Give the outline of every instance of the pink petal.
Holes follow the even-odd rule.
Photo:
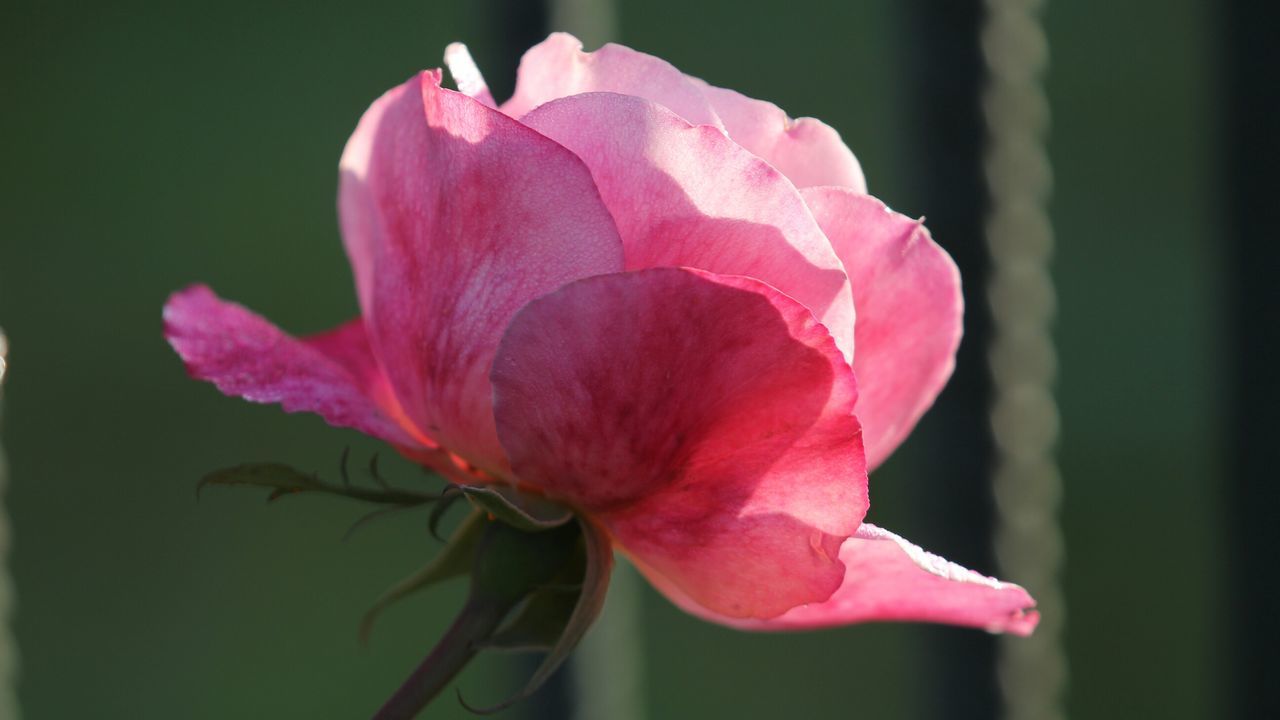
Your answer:
[[[664,107],[640,98],[608,93],[592,93],[555,100],[526,115],[523,122],[572,149],[590,167],[605,202],[616,221],[625,248],[627,269],[683,265],[725,274],[745,275],[767,282],[807,306],[832,332],[847,357],[853,350],[854,303],[842,265],[797,191],[780,173],[711,127],[694,127]]]
[[[750,98],[735,91],[709,85],[699,79],[693,79],[702,89],[732,139],[779,170],[799,188],[825,185],[842,186],[860,193],[866,193],[866,183],[862,168],[837,131],[817,119],[805,117],[793,120],[780,108],[772,103]]]
[[[959,273],[951,258],[931,238],[921,222],[893,212],[877,199],[843,188],[808,188],[801,193],[838,254],[850,278],[858,314],[855,335],[857,354],[853,364],[862,391],[856,411],[863,425],[869,465],[873,470],[900,444],[934,400],[950,376],[962,332],[963,306]]]
[[[591,53],[582,52],[582,42],[568,33],[553,33],[544,41],[528,50],[521,59],[514,95],[501,107],[508,115],[519,118],[541,105],[554,99],[590,92],[610,92],[642,97],[661,104],[693,124],[722,126],[708,99],[692,80],[664,60],[620,45],[608,44]]]
[[[920,621],[980,628],[991,632],[1030,635],[1040,619],[1033,599],[1023,588],[978,574],[925,551],[893,533],[864,522],[854,537],[845,541],[838,554],[847,571],[842,585],[827,601],[798,607],[776,618],[765,620],[745,620],[725,617],[700,606],[689,597],[668,593],[677,605],[702,618],[741,629],[763,631],[796,631],[872,621]]]
[[[497,430],[519,481],[593,513],[648,573],[724,616],[770,618],[800,603],[823,601],[838,587],[845,570],[836,557],[841,542],[855,531],[867,507],[866,478],[858,424],[852,412],[856,391],[853,375],[825,328],[800,304],[759,281],[681,268],[662,268],[588,278],[534,301],[516,316],[502,341],[493,370]]]
[[[531,299],[578,278],[622,269],[622,252],[617,232],[584,164],[565,148],[476,100],[439,87],[440,72],[430,70],[383,96],[366,114],[343,155],[340,206],[342,223],[373,345],[403,407],[418,427],[440,444],[486,470],[502,473],[506,465],[494,429],[488,372],[499,338],[514,313]]]
[[[370,350],[362,321],[356,320],[327,333],[301,340],[288,335],[269,322],[240,305],[221,300],[205,286],[192,286],[171,296],[164,309],[165,337],[184,361],[192,377],[213,382],[223,393],[262,403],[280,403],[287,412],[316,412],[332,425],[353,428],[406,449],[422,448],[426,441],[404,418]]]

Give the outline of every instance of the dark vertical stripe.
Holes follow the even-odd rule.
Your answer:
[[[982,230],[988,202],[982,168],[986,132],[979,102],[985,74],[978,37],[984,16],[981,0],[909,0],[902,5],[900,65],[907,90],[906,131],[911,160],[908,197],[914,204],[901,210],[926,215],[929,228],[961,268],[966,309],[965,336],[959,350],[955,374],[923,425],[926,453],[918,467],[922,491],[914,498],[924,530],[913,539],[968,567],[994,572],[991,538],[993,511],[990,483],[993,448],[987,417],[992,388],[985,360],[992,330],[985,292],[990,268]],[[928,718],[989,720],[999,714],[995,673],[996,645],[993,637],[980,632],[933,626],[926,631],[930,694],[923,707]]]
[[[1218,676],[1235,684],[1228,693],[1234,704],[1231,715],[1240,718],[1280,717],[1280,579],[1275,566],[1280,547],[1280,438],[1280,279],[1280,182],[1276,182],[1280,159],[1280,54],[1277,50],[1276,29],[1280,27],[1280,5],[1252,0],[1232,0],[1221,5],[1226,15],[1222,40],[1225,98],[1225,165],[1224,234],[1219,239],[1231,248],[1226,287],[1229,302],[1232,359],[1227,368],[1232,389],[1231,422],[1227,430],[1227,521],[1232,594],[1227,612],[1231,628],[1232,667]]]
[[[483,67],[486,80],[499,103],[509,97],[514,86],[515,72],[521,57],[528,48],[544,39],[549,31],[549,7],[553,0],[486,0],[486,16],[497,54],[493,61]]]
[[[488,0],[490,8],[491,29],[496,39],[495,45],[499,56],[493,65],[484,69],[486,79],[494,95],[500,102],[511,94],[515,80],[515,72],[519,61],[525,50],[544,39],[548,32],[549,4],[552,0]],[[516,707],[512,713],[531,720],[564,720],[573,716],[572,672],[570,659],[536,694]],[[527,656],[518,665],[518,682],[521,683],[536,670],[544,657],[540,654]]]

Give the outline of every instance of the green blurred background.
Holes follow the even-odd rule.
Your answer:
[[[335,220],[336,163],[345,139],[369,101],[420,68],[437,66],[446,42],[465,39],[495,86],[510,84],[498,3],[202,2],[79,3],[9,0],[0,19],[0,321],[13,345],[4,408],[21,667],[19,693],[26,717],[40,718],[364,717],[391,691],[445,625],[463,590],[457,586],[407,602],[387,615],[367,650],[356,644],[355,621],[373,597],[434,552],[418,517],[395,518],[340,541],[360,509],[336,500],[301,498],[267,506],[253,492],[211,492],[197,505],[193,483],[207,470],[248,460],[275,459],[333,474],[343,445],[365,459],[378,445],[318,420],[230,399],[188,378],[160,336],[160,307],[170,290],[200,280],[298,333],[317,331],[355,315],[355,302]],[[1213,231],[1217,144],[1210,3],[1190,0],[1081,1],[1050,4],[1052,140],[1060,376],[1071,714],[1080,718],[1210,718],[1225,699],[1222,509],[1218,474],[1220,243]],[[917,47],[902,4],[886,0],[780,3],[761,0],[623,0],[618,39],[709,80],[825,120],[840,130],[863,162],[873,192],[906,214],[929,215],[910,175],[909,107],[902,75]],[[694,621],[646,588],[642,599],[646,695],[652,719],[940,717],[927,672],[936,634],[973,632],[912,626],[863,626],[790,637],[741,634]],[[945,462],[916,462],[940,448],[925,425],[872,480],[876,521],[914,538],[930,536],[919,505],[945,477]],[[499,657],[472,668],[459,686],[484,700],[515,687],[525,667]],[[447,698],[428,717],[471,717]],[[386,457],[387,475],[410,478],[413,468]]]

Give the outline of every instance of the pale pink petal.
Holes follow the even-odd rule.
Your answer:
[[[640,98],[610,93],[592,93],[555,100],[526,115],[523,122],[570,148],[586,162],[617,225],[625,248],[627,269],[669,266],[694,267],[724,274],[746,275],[767,282],[808,307],[832,332],[847,357],[853,352],[854,302],[842,265],[796,189],[776,170],[711,127],[692,125],[658,104]]]
[[[842,546],[838,555],[847,569],[842,585],[827,601],[799,606],[776,618],[763,620],[734,618],[708,609],[674,586],[659,587],[676,605],[700,618],[739,629],[758,631],[796,631],[875,621],[917,621],[972,627],[995,633],[1009,633],[1024,636],[1031,634],[1039,621],[1034,599],[1021,587],[981,575],[924,550],[890,532],[865,522]]]
[[[817,119],[806,117],[792,119],[780,108],[772,103],[747,97],[735,91],[712,86],[700,80],[692,79],[702,88],[729,135],[736,142],[771,164],[785,175],[799,188],[826,185],[842,186],[860,193],[866,193],[866,184],[862,168],[837,131]]]
[[[334,426],[353,428],[406,449],[422,448],[425,439],[404,420],[372,355],[360,319],[310,339],[296,339],[240,305],[221,300],[205,286],[192,286],[171,296],[164,309],[164,336],[183,359],[192,377],[213,382],[223,393],[262,403],[280,403],[287,412],[314,412]]]
[[[519,118],[540,105],[555,99],[590,92],[610,92],[636,96],[661,104],[693,124],[723,127],[711,106],[711,102],[693,81],[664,60],[620,45],[608,44],[591,53],[582,52],[582,42],[568,33],[553,33],[544,41],[528,50],[521,59],[514,95],[501,107],[508,115]]]
[[[505,472],[505,462],[494,430],[488,372],[498,340],[514,313],[531,299],[578,278],[622,269],[622,251],[616,230],[584,164],[570,151],[496,110],[462,94],[439,87],[440,71],[424,72],[377,101],[362,120],[343,157],[340,211],[372,343],[402,406],[416,425],[441,445],[490,472]]]
[[[858,312],[855,334],[857,353],[853,365],[862,390],[856,411],[863,425],[869,465],[873,470],[900,444],[940,392],[953,371],[955,354],[962,335],[963,302],[958,271],[953,261],[931,238],[921,222],[893,212],[877,199],[844,188],[807,188],[802,194],[842,261],[850,279]]]
[[[447,46],[444,55],[444,60],[460,92],[473,98],[490,107],[496,107],[495,101],[478,67],[471,56],[465,44],[458,42],[454,42]]]
[[[800,304],[759,281],[681,268],[662,268],[588,278],[534,301],[517,315],[502,341],[493,369],[497,429],[518,481],[584,509],[603,522],[623,548],[651,573],[725,616],[762,618],[775,616],[799,604],[824,600],[838,587],[845,570],[836,557],[840,544],[856,529],[867,507],[866,477],[858,423],[851,410],[857,398],[853,374],[824,327]]]

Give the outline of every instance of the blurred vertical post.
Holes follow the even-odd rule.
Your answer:
[[[919,514],[911,539],[959,564],[991,574],[995,566],[991,541],[993,506],[990,487],[994,448],[986,414],[992,391],[985,355],[990,335],[990,317],[984,293],[990,265],[984,238],[984,216],[987,200],[982,164],[985,129],[980,103],[985,71],[979,40],[983,19],[983,0],[908,0],[897,5],[902,21],[899,63],[908,92],[904,121],[912,164],[908,189],[911,204],[898,209],[927,216],[927,226],[960,268],[965,303],[964,336],[958,351],[954,374],[916,433],[924,451],[912,460],[919,483],[913,495]],[[989,720],[998,714],[999,696],[995,674],[996,640],[988,634],[934,625],[920,629],[926,643],[923,715],[951,720]]]
[[[643,720],[646,714],[644,700],[640,581],[634,568],[627,562],[621,561],[615,566],[604,612],[576,652],[571,668],[575,702],[573,720]],[[568,32],[578,37],[587,49],[594,49],[618,37],[616,0],[551,0],[549,10],[550,30]]]
[[[561,672],[525,706],[530,716],[558,720],[644,720],[646,714],[644,701],[642,635],[640,631],[640,580],[632,565],[622,560],[615,565],[604,612]],[[489,73],[490,86],[501,97],[515,82],[505,68],[515,68],[523,52],[553,31],[567,31],[578,37],[589,50],[617,37],[616,0],[492,0],[500,55],[497,66]]]
[[[550,6],[550,30],[568,32],[579,38],[587,49],[594,49],[605,43],[617,39],[618,21],[615,0],[552,0]]]
[[[18,660],[17,644],[10,625],[15,599],[14,587],[9,572],[8,564],[11,536],[7,513],[3,504],[4,497],[7,492],[8,476],[7,460],[3,448],[3,410],[4,384],[8,367],[8,343],[4,331],[0,328],[0,566],[0,638],[0,719],[15,720],[19,715],[16,687]]]
[[[1231,705],[1218,711],[1222,718],[1280,718],[1280,615],[1276,611],[1280,580],[1273,567],[1280,542],[1280,524],[1274,519],[1280,496],[1275,470],[1280,466],[1280,446],[1275,437],[1280,424],[1280,301],[1275,275],[1280,265],[1280,245],[1273,236],[1280,225],[1280,181],[1275,170],[1280,163],[1280,79],[1275,29],[1280,21],[1280,5],[1252,0],[1235,0],[1215,6],[1223,13],[1219,48],[1224,55],[1224,166],[1222,236],[1228,255],[1228,315],[1223,321],[1230,334],[1230,361],[1225,368],[1231,406],[1226,438],[1227,513],[1221,527],[1226,528],[1231,588],[1227,617],[1232,664],[1217,678],[1226,682]]]
[[[486,67],[486,80],[499,102],[508,97],[514,85],[516,68],[524,52],[545,37],[551,0],[488,0],[484,5],[497,52],[492,65]],[[539,691],[521,705],[521,713],[523,717],[539,720],[562,720],[570,715],[576,704],[570,679],[574,661],[572,657]],[[533,656],[526,661],[522,679],[533,673],[541,662],[541,656]]]
[[[1066,661],[1061,642],[1065,603],[1058,579],[1065,549],[1057,517],[1063,487],[1054,456],[1060,420],[1053,393],[1057,357],[1050,332],[1055,310],[1055,289],[1048,270],[1054,241],[1046,207],[1053,179],[1044,143],[1049,124],[1049,105],[1041,83],[1048,57],[1047,40],[1040,21],[1044,0],[986,0],[987,15],[981,39],[988,76],[982,104],[989,132],[985,168],[990,204],[985,233],[993,270],[987,288],[992,317],[992,337],[988,355],[993,385],[991,423],[996,448],[993,487],[997,513],[995,548],[1001,574],[1023,584],[1037,599],[1043,620],[1031,638],[1004,638],[1001,642],[997,670],[1005,716],[1014,720],[1058,720],[1065,717],[1061,699],[1066,679]]]

